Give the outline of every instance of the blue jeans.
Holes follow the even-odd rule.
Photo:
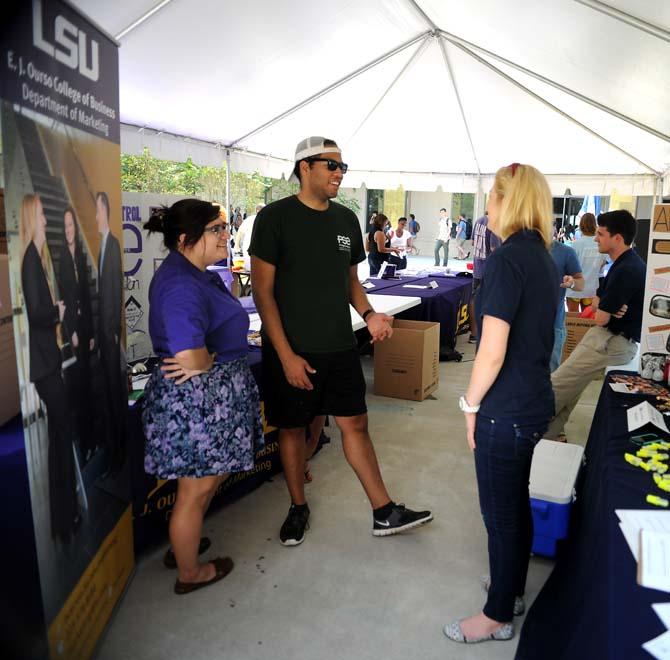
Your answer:
[[[531,463],[534,449],[548,425],[549,419],[520,419],[516,421],[500,418],[495,420],[478,413],[475,430],[475,462],[481,512],[487,532],[491,583],[483,613],[497,622],[511,622],[513,617],[514,598],[524,594],[533,534],[533,527],[528,488]]]
[[[550,372],[554,372],[560,365],[563,348],[567,333],[564,325],[554,326],[554,345],[550,361]]]

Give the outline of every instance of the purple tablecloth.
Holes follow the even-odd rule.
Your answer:
[[[363,284],[369,283],[374,285],[374,288],[366,288],[366,294],[376,294],[391,287],[395,287],[402,284],[413,283],[421,279],[417,277],[402,277],[399,279],[390,279],[386,280],[374,278],[368,280]]]
[[[408,278],[382,290],[369,290],[368,293],[378,293],[382,295],[408,296],[421,298],[421,305],[409,309],[397,315],[398,318],[426,321],[440,322],[440,346],[451,349],[455,348],[457,334],[469,323],[468,306],[471,297],[472,285],[472,279],[463,277],[430,277],[423,278]],[[405,288],[404,284],[425,285],[434,280],[439,287],[432,289]]]

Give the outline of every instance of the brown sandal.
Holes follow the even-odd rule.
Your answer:
[[[211,585],[221,580],[225,577],[232,571],[234,564],[230,557],[219,557],[208,562],[214,565],[215,569],[215,576],[209,580],[198,582],[182,582],[177,579],[175,583],[174,590],[175,594],[182,595],[190,593],[197,590]]]

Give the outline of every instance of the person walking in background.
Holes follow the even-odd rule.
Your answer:
[[[64,318],[63,329],[73,349],[77,361],[67,369],[66,380],[70,405],[73,410],[78,440],[85,461],[89,460],[96,447],[93,412],[95,404],[91,397],[91,375],[90,362],[91,354],[94,349],[94,328],[89,284],[88,267],[79,236],[79,227],[74,209],[69,205],[63,213],[64,227],[64,240],[60,252],[58,281],[66,310]]]
[[[557,271],[560,285],[559,292],[559,300],[554,322],[554,331],[555,339],[550,364],[550,371],[552,372],[559,366],[566,336],[565,323],[565,300],[566,290],[581,291],[584,285],[584,279],[579,261],[573,248],[557,241],[552,241],[551,252]]]
[[[390,317],[374,311],[358,278],[358,264],[366,258],[358,219],[352,211],[334,201],[348,167],[342,160],[341,150],[333,140],[317,136],[305,139],[297,145],[291,181],[300,181],[300,193],[272,203],[258,215],[250,249],[252,260],[253,294],[262,321],[263,377],[265,385],[265,412],[268,424],[279,427],[279,449],[291,503],[278,537],[283,546],[295,546],[303,543],[311,512],[305,497],[305,427],[320,415],[331,414],[341,432],[344,453],[364,489],[372,508],[372,534],[378,536],[393,535],[431,521],[431,511],[414,511],[391,500],[383,480],[369,432],[365,394],[366,387],[351,323],[350,305],[362,316],[373,342],[382,341],[391,335]],[[375,221],[382,238],[386,216],[378,215]]]
[[[469,253],[464,248],[465,241],[467,240],[467,222],[464,214],[459,214],[455,238],[457,246],[457,259],[462,260],[467,259]]]
[[[636,233],[636,220],[627,210],[617,210],[598,215],[595,241],[601,254],[610,256],[613,263],[593,298],[591,307],[595,315],[595,325],[590,328],[566,360],[552,374],[552,382],[555,398],[555,414],[544,437],[565,441],[564,428],[585,387],[608,366],[624,365],[631,361],[638,351],[643,313],[646,265],[631,247]]]
[[[124,461],[124,435],[127,395],[125,380],[122,376],[122,369],[125,377],[125,366],[121,366],[122,312],[122,266],[120,245],[118,239],[111,233],[109,224],[110,210],[109,198],[106,192],[97,192],[96,197],[96,222],[101,241],[98,263],[98,286],[99,298],[98,321],[98,345],[105,386],[106,430],[107,472],[114,474],[118,473]]]
[[[544,176],[532,166],[515,163],[497,170],[488,199],[488,226],[504,243],[488,257],[483,280],[475,303],[480,330],[479,345],[467,391],[458,403],[465,416],[468,445],[474,452],[480,506],[488,537],[490,575],[483,580],[488,595],[482,613],[446,625],[443,632],[450,640],[467,643],[511,639],[514,635],[513,616],[524,613],[523,600],[533,533],[528,487],[531,463],[535,446],[543,436],[554,409],[549,364],[553,343],[553,321],[558,299],[558,284],[549,250],[552,239],[552,197]]]
[[[472,293],[469,305],[470,331],[469,343],[476,343],[478,336],[478,328],[474,305],[476,296],[484,276],[486,260],[494,250],[501,245],[501,240],[488,227],[488,216],[486,210],[484,215],[478,219],[473,228],[473,272]]]
[[[387,225],[388,219],[386,215],[380,213],[376,215],[373,221],[373,228],[366,237],[365,248],[368,254],[369,273],[371,277],[377,276],[383,263],[388,260],[391,254],[398,255],[399,249],[386,246],[387,239],[384,229]]]
[[[416,237],[420,231],[420,223],[416,219],[414,213],[409,214],[408,230],[412,238]]]
[[[220,557],[203,564],[198,561],[199,548],[210,545],[201,536],[203,518],[218,487],[230,473],[247,471],[253,468],[255,453],[264,443],[258,390],[247,361],[249,318],[239,301],[229,292],[218,275],[207,271],[208,266],[228,257],[228,228],[218,206],[198,199],[184,199],[156,211],[144,226],[148,231],[162,234],[165,246],[170,252],[155,273],[149,289],[149,329],[154,351],[163,364],[153,371],[145,389],[146,398],[142,418],[146,441],[144,470],[160,479],[178,479],[177,496],[169,524],[172,558],[179,571],[173,591],[182,595],[218,582],[233,569],[233,560]]]
[[[574,241],[572,245],[581,266],[584,277],[584,288],[580,291],[572,291],[567,298],[568,312],[579,312],[590,306],[599,284],[599,274],[606,261],[605,256],[601,254],[595,241],[596,221],[594,214],[588,212],[583,214],[580,220],[579,229],[580,236]]]
[[[396,265],[397,270],[403,270],[407,268],[407,253],[412,247],[412,237],[407,229],[407,218],[401,216],[398,220],[396,229],[391,231],[388,235],[391,250],[397,250],[397,253],[390,254],[388,258],[389,263]]]
[[[29,377],[46,409],[48,438],[48,485],[51,529],[51,537],[69,543],[81,519],[78,512],[75,471],[71,429],[66,388],[62,375],[62,360],[59,345],[63,341],[61,324],[67,311],[65,303],[57,298],[54,288],[52,264],[46,240],[46,221],[40,197],[36,194],[30,194],[23,197],[20,212],[20,237],[23,250],[23,258],[21,268],[21,283],[28,323],[29,337]]]
[[[443,250],[443,260],[442,264],[445,268],[448,264],[449,252],[449,244],[451,232],[451,222],[448,218],[446,208],[440,208],[439,217],[437,223],[437,232],[435,244],[435,251],[434,255],[435,261],[434,266],[440,266],[440,250]]]

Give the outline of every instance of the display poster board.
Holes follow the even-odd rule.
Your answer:
[[[0,59],[0,109],[9,281],[21,409],[18,466],[27,473],[25,493],[19,487],[3,502],[4,515],[19,527],[23,516],[32,516],[34,547],[14,548],[21,564],[6,567],[19,575],[38,575],[40,604],[27,603],[20,579],[3,586],[2,599],[40,619],[27,625],[21,610],[3,630],[3,645],[9,644],[8,657],[90,658],[133,571],[134,563],[126,432],[125,322],[123,316],[123,241],[121,196],[118,45],[67,3],[57,0],[10,3],[3,13]]]
[[[665,362],[670,356],[670,204],[657,204],[653,208],[650,228],[644,310],[641,335],[639,372],[645,377],[661,381]]]

